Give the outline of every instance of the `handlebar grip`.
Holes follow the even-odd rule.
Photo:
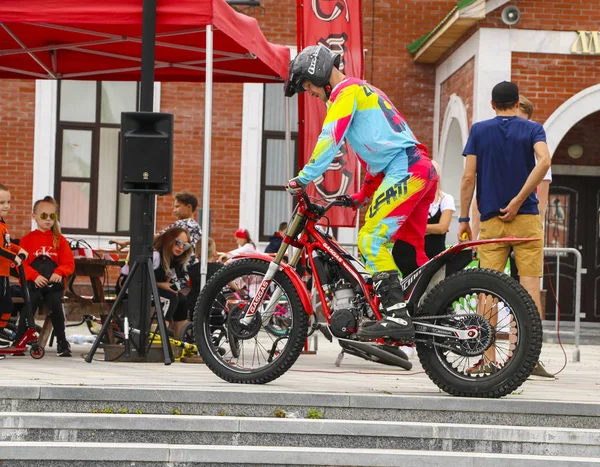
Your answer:
[[[109,240],[108,243],[110,245],[117,243],[116,242],[112,240]]]

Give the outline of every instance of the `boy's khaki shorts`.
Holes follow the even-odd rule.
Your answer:
[[[511,222],[504,222],[497,217],[484,221],[480,225],[480,232],[479,239],[488,239],[508,237],[527,238],[537,238],[538,240],[517,243],[511,242],[502,242],[483,245],[478,247],[480,262],[480,267],[493,269],[499,271],[504,271],[510,251],[511,245],[514,251],[515,260],[520,276],[527,277],[543,277],[543,229],[540,216],[536,214],[519,214]]]

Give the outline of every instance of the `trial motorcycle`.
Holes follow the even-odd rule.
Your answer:
[[[349,206],[350,200],[342,196],[330,202],[310,199],[305,193],[300,196],[281,246],[275,257],[256,253],[237,257],[211,277],[199,296],[194,313],[194,339],[207,366],[220,378],[233,383],[262,384],[272,381],[289,370],[302,352],[308,335],[320,331],[339,342],[342,351],[376,362],[411,369],[412,365],[399,343],[387,338],[364,342],[357,339],[356,333],[363,320],[381,320],[379,300],[373,288],[372,279],[362,264],[327,234],[317,228],[317,224],[333,206]],[[514,391],[528,378],[539,358],[542,344],[542,324],[535,304],[525,289],[510,277],[489,269],[464,269],[472,260],[472,247],[490,242],[525,241],[529,239],[501,239],[464,242],[451,247],[403,279],[401,283],[415,326],[415,347],[422,367],[432,381],[445,392],[459,396],[482,397],[501,397]],[[309,270],[312,283],[310,290],[303,278]]]

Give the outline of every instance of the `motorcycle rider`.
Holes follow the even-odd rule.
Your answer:
[[[328,108],[321,133],[309,161],[294,179],[289,180],[285,190],[292,194],[301,194],[309,183],[327,170],[345,139],[353,149],[366,172],[361,190],[350,197],[355,209],[372,200],[365,216],[365,223],[358,234],[358,246],[366,262],[365,267],[373,277],[373,284],[383,306],[382,320],[366,322],[358,330],[358,339],[367,340],[388,337],[401,342],[414,342],[414,329],[404,297],[394,259],[385,246],[389,241],[402,240],[414,247],[414,256],[404,259],[420,266],[428,260],[424,250],[424,240],[429,208],[436,195],[438,176],[428,156],[427,148],[417,140],[402,116],[383,92],[362,80],[345,76],[339,69],[340,57],[323,45],[306,47],[290,63],[284,94],[289,97],[297,93],[305,92],[324,101]]]

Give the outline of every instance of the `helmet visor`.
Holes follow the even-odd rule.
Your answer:
[[[290,63],[288,72],[288,76],[285,82],[284,89],[284,93],[286,97],[292,97],[294,94],[304,92],[304,88],[302,86],[302,77],[299,75],[294,73],[294,62],[293,59]]]

